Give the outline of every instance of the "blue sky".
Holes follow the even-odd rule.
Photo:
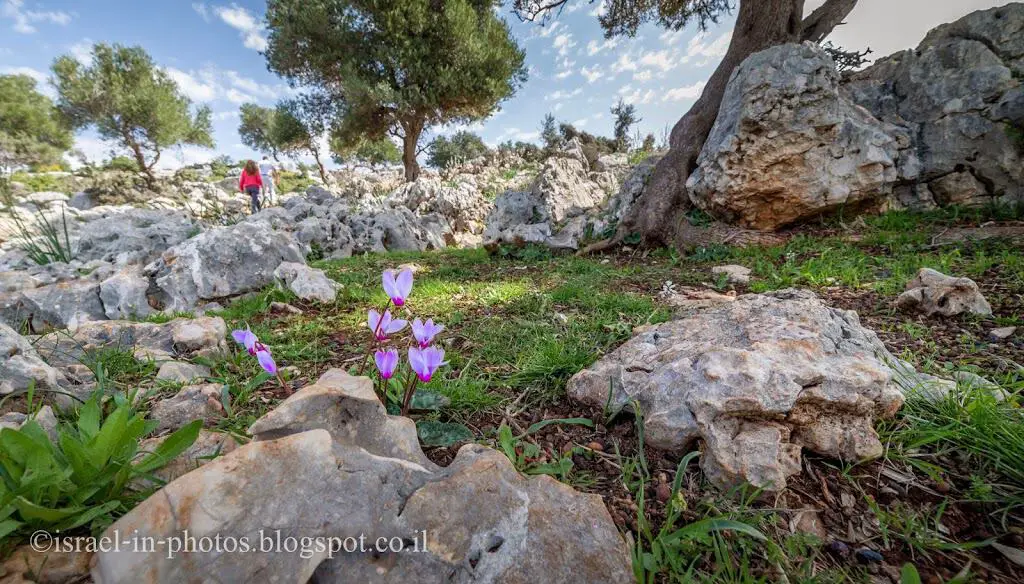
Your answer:
[[[214,111],[216,150],[185,148],[164,158],[166,167],[204,160],[223,153],[239,159],[256,155],[240,144],[237,132],[239,104],[250,101],[270,105],[294,92],[285,81],[268,72],[260,51],[266,44],[262,22],[265,0],[240,0],[233,2],[174,0],[61,0],[0,0],[0,73],[27,73],[44,82],[53,59],[65,53],[86,59],[90,44],[98,41],[143,46],[195,102],[208,103]],[[636,38],[604,39],[596,17],[602,6],[598,1],[570,0],[562,12],[544,26],[520,22],[503,7],[500,11],[526,53],[531,78],[513,99],[504,102],[498,115],[469,127],[492,145],[507,139],[535,141],[542,116],[548,112],[589,132],[611,135],[612,118],[608,110],[620,97],[636,106],[641,117],[640,132],[662,136],[699,95],[704,84],[728,46],[733,20],[729,16],[702,35],[693,27],[672,33],[652,25],[641,29]],[[833,36],[838,43],[851,47],[871,46],[879,56],[916,45],[929,28],[975,10],[1005,3],[989,0],[863,0]],[[92,159],[106,158],[111,148],[89,133],[78,136],[78,147]],[[809,11],[823,0],[807,0]],[[438,130],[447,133],[461,128],[449,127]]]

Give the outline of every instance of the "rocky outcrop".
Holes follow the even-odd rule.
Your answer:
[[[340,285],[328,278],[322,270],[308,267],[305,264],[286,262],[280,265],[274,272],[274,276],[282,285],[290,290],[298,297],[305,300],[314,300],[325,303],[334,302]]]
[[[825,213],[894,208],[929,208],[938,205],[979,205],[1024,202],[1024,152],[1017,136],[1024,135],[1024,49],[1019,39],[1024,28],[1024,3],[1015,3],[974,13],[931,31],[916,49],[894,54],[842,80],[827,55],[814,44],[776,46],[748,57],[731,75],[716,122],[686,186],[693,204],[718,218],[748,228],[772,230]]]
[[[498,582],[623,582],[631,578],[629,552],[598,496],[579,493],[547,476],[526,478],[519,474],[504,455],[476,444],[463,447],[449,467],[441,469],[429,462],[419,450],[413,421],[388,415],[374,394],[371,381],[332,369],[313,386],[300,390],[251,428],[254,441],[175,480],[117,521],[108,529],[158,538],[186,531],[193,537],[245,538],[257,547],[262,537],[307,538],[306,553],[271,552],[254,554],[197,551],[171,560],[164,554],[139,554],[124,550],[98,553],[91,573],[96,582],[194,581],[215,573],[220,581],[251,581]],[[373,551],[377,538],[418,546],[418,552]],[[340,549],[348,537],[358,545],[351,554]],[[357,549],[361,535],[367,549]]]
[[[184,241],[200,231],[200,227],[190,216],[179,210],[131,209],[123,212],[111,213],[104,217],[88,222],[88,228],[81,228],[76,248],[76,259],[84,262],[98,260],[118,265],[135,264],[145,264],[159,256],[163,251]]]
[[[981,293],[977,284],[969,278],[948,276],[930,268],[921,268],[915,277],[907,283],[906,290],[895,300],[898,308],[919,310],[928,315],[956,316],[965,312],[989,317],[992,313],[991,306]]]
[[[173,310],[190,310],[201,300],[212,300],[260,289],[274,282],[273,272],[283,262],[304,263],[305,257],[297,242],[288,232],[274,230],[258,222],[243,222],[230,227],[214,228],[167,250],[155,261],[144,268],[146,275],[153,280],[157,290],[154,296],[160,309]]]
[[[31,386],[40,391],[58,390],[63,378],[62,374],[42,360],[32,344],[10,327],[0,322],[0,395],[4,396],[14,393],[26,392]]]
[[[800,470],[800,449],[847,461],[857,461],[880,456],[884,450],[873,427],[875,419],[892,416],[904,400],[889,364],[895,362],[873,332],[861,326],[856,313],[828,307],[810,291],[784,290],[761,295],[749,295],[679,320],[642,328],[637,336],[570,380],[568,387],[570,397],[599,407],[628,408],[637,402],[644,415],[647,444],[679,452],[686,451],[697,438],[706,444],[701,465],[711,482],[724,487],[746,482],[774,491],[786,487],[786,478]]]
[[[748,57],[732,74],[715,123],[698,159],[698,166],[687,181],[687,189],[694,204],[716,217],[747,228],[771,230],[844,207],[856,208],[881,202],[890,194],[901,173],[897,161],[901,149],[909,147],[910,137],[895,130],[840,95],[840,77],[831,59],[818,45],[809,43],[774,47]]]
[[[898,127],[912,137],[907,157],[915,160],[917,172],[897,185],[896,206],[922,207],[951,204],[981,205],[1024,201],[1024,151],[1011,135],[1024,129],[1024,3],[1014,2],[1005,6],[974,12],[955,22],[937,27],[913,50],[904,51],[877,61],[874,65],[853,75],[843,86],[844,94],[881,120]]]

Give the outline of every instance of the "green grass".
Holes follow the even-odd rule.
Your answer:
[[[24,184],[30,193],[54,191],[62,192],[66,190],[66,178],[47,174],[39,174],[20,172],[12,174],[10,181],[16,182]]]

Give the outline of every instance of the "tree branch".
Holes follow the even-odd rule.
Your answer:
[[[827,0],[824,4],[815,10],[803,20],[801,40],[821,43],[832,31],[835,27],[841,24],[857,4],[858,0]]]

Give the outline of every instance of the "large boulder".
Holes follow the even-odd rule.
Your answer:
[[[129,209],[108,213],[105,217],[85,223],[79,230],[80,236],[77,243],[76,258],[81,261],[99,260],[119,264],[139,263],[144,264],[154,259],[169,248],[200,232],[200,226],[181,210]]]
[[[88,277],[76,280],[69,280],[9,293],[0,293],[0,319],[9,325],[19,327],[26,323],[31,331],[40,332],[53,328],[77,327],[84,322],[107,319],[106,313],[100,295],[101,289],[100,284],[95,278]]]
[[[698,166],[686,183],[690,198],[698,207],[724,220],[748,228],[771,230],[843,207],[875,206],[887,198],[900,175],[897,160],[900,149],[909,146],[909,137],[884,124],[840,94],[840,77],[830,57],[815,43],[779,45],[750,56],[732,73],[714,126],[697,160]]]
[[[904,399],[889,362],[895,362],[873,332],[861,326],[856,313],[830,308],[809,291],[786,290],[760,295],[748,295],[688,317],[641,329],[640,334],[568,381],[569,397],[600,407],[631,408],[635,399],[644,415],[647,444],[683,453],[699,438],[706,444],[701,467],[711,481],[723,488],[745,482],[770,490],[784,489],[787,477],[800,471],[800,449],[852,462],[880,456],[884,450],[873,427],[875,419],[893,416]]]
[[[274,275],[280,284],[290,290],[298,297],[305,300],[314,300],[325,303],[334,302],[340,285],[331,279],[321,270],[312,268],[302,263],[284,262],[275,270]]]
[[[915,49],[896,53],[855,74],[843,85],[844,93],[880,119],[904,129],[912,138],[912,151],[919,164],[919,175],[913,183],[898,188],[898,203],[904,206],[921,207],[950,204],[981,205],[1024,201],[1024,152],[1011,136],[1013,128],[1024,129],[1024,34],[1024,3],[1014,2],[1001,7],[973,12],[955,22],[937,27]]]
[[[264,223],[254,222],[243,222],[232,226],[211,229],[165,251],[159,259],[145,267],[145,272],[155,283],[157,290],[154,297],[160,308],[172,310],[190,310],[201,300],[212,300],[260,289],[274,282],[273,272],[283,262],[305,263],[304,253],[292,235],[284,231],[276,231]]]
[[[96,582],[201,581],[213,574],[219,581],[420,582],[623,582],[631,578],[629,551],[598,496],[581,494],[547,476],[527,478],[519,474],[504,455],[476,444],[463,447],[448,468],[437,468],[419,450],[414,423],[408,419],[388,415],[374,394],[372,381],[331,369],[315,385],[300,390],[250,429],[255,440],[170,483],[109,527],[109,532],[133,533],[138,537],[169,537],[187,530],[191,537],[244,540],[262,553],[225,553],[198,550],[171,559],[167,554],[141,554],[122,549],[98,553],[91,573]],[[418,547],[416,552],[375,551],[379,541]],[[280,538],[303,550],[293,553],[266,545]]]
[[[32,344],[10,327],[0,322],[0,396],[27,391],[30,386],[41,391],[59,390],[59,383],[63,380],[63,375],[41,359]]]

